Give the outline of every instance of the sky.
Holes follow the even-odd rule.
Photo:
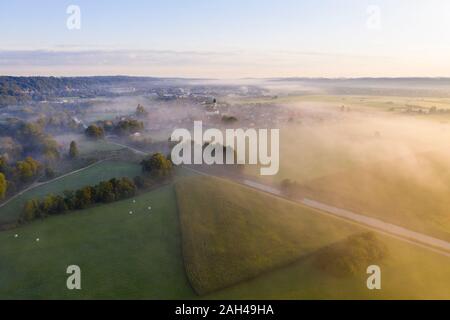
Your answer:
[[[239,0],[70,0],[13,0],[0,0],[0,75],[42,75],[65,76],[94,75],[125,75],[214,78],[279,77],[400,77],[420,76],[431,77],[450,77],[450,1],[446,0]],[[70,10],[73,5],[78,6],[80,15]]]

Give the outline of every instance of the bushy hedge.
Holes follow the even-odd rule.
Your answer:
[[[137,188],[133,180],[124,177],[119,179],[114,178],[106,181],[103,181],[93,186],[86,186],[77,190],[65,191],[63,195],[58,195],[50,194],[41,200],[32,199],[26,202],[24,206],[21,221],[24,222],[31,221],[37,218],[42,218],[51,215],[61,214],[71,210],[82,209],[98,203],[106,203],[125,199],[136,195]]]

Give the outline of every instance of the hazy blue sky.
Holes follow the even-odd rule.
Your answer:
[[[74,0],[70,1],[52,0],[27,1],[23,0],[1,0],[0,8],[0,74],[35,75],[80,75],[113,74],[184,76],[226,78],[235,77],[299,76],[349,77],[356,76],[450,76],[450,0],[309,0],[162,0],[158,1],[130,0]],[[81,7],[81,30],[69,30],[65,24],[69,16],[65,10],[72,4]]]

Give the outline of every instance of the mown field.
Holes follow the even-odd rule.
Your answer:
[[[196,297],[188,282],[184,271],[181,250],[181,243],[174,190],[172,186],[167,186],[155,191],[122,201],[50,218],[32,223],[14,230],[0,233],[0,299],[140,299],[187,299]],[[81,268],[82,280],[82,290],[69,291],[66,287],[66,267],[73,264],[77,265]]]
[[[30,199],[45,197],[48,193],[60,194],[65,190],[73,190],[88,185],[96,184],[97,182],[110,179],[114,177],[125,177],[123,176],[133,177],[140,174],[142,168],[137,164],[128,162],[110,161],[105,161],[81,171],[61,178],[33,189],[13,199],[0,208],[0,224],[9,223],[15,223],[20,216],[23,206],[26,201]]]

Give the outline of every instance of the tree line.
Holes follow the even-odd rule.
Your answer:
[[[4,140],[8,140],[8,145],[0,145],[0,154],[7,155],[9,159],[23,157],[31,155],[35,156],[44,161],[49,162],[55,161],[60,159],[59,146],[55,139],[49,134],[45,133],[45,123],[39,121],[32,122],[28,122],[20,120],[11,120],[4,123],[0,124],[0,137]]]
[[[59,195],[49,194],[41,200],[32,199],[26,202],[24,206],[21,222],[28,222],[38,218],[44,218],[51,215],[63,214],[68,211],[75,210],[84,209],[98,203],[107,203],[124,199],[135,196],[137,188],[134,182],[130,178],[124,177],[118,179],[114,178],[107,181],[103,181],[93,186],[86,186],[76,190],[64,191],[63,195]]]
[[[7,194],[11,194],[15,192],[21,186],[32,181],[38,177],[42,173],[44,166],[40,162],[36,160],[31,157],[27,157],[20,161],[10,164],[4,156],[0,156],[0,200],[4,198]]]
[[[95,124],[92,124],[87,127],[85,131],[85,135],[89,138],[94,139],[102,139],[105,135],[105,133],[109,133],[114,134],[121,136],[132,134],[137,132],[141,132],[144,128],[144,122],[133,119],[122,119],[116,122],[108,120],[103,121],[99,121]]]

